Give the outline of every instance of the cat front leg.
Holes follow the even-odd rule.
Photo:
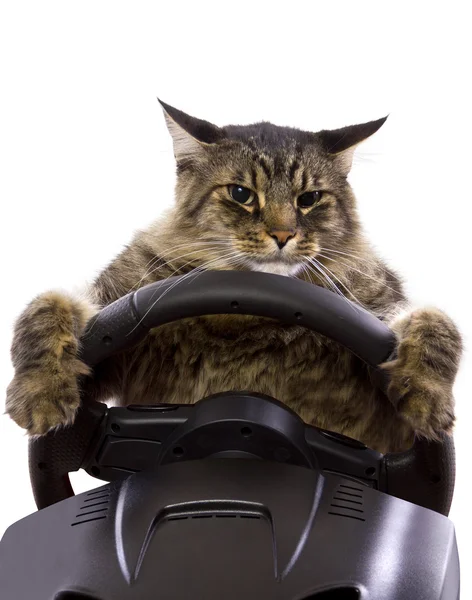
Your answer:
[[[389,399],[396,407],[399,414],[413,429],[417,435],[433,440],[439,439],[442,433],[451,433],[455,420],[453,386],[462,354],[462,343],[461,336],[454,322],[440,310],[433,308],[426,308],[413,311],[389,324],[398,336],[398,345],[395,360],[382,366],[390,375],[390,383],[387,391]]]
[[[85,300],[80,300],[59,292],[47,292],[34,299],[19,317],[15,325],[11,354],[15,373],[14,378],[7,389],[6,411],[19,426],[27,430],[30,435],[43,435],[49,430],[72,422],[80,403],[79,377],[89,375],[89,368],[78,358],[79,340],[89,319],[96,313],[97,309],[93,304]]]

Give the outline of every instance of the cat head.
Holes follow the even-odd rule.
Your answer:
[[[356,146],[379,129],[387,118],[334,130],[325,130],[314,133],[264,122],[251,125],[220,127],[194,117],[161,102],[173,143],[177,167],[175,223],[180,241],[186,236],[199,247],[202,262],[213,260],[215,268],[239,268],[294,275],[301,271],[305,262],[326,248],[343,250],[359,235],[359,227],[354,196],[347,180]]]

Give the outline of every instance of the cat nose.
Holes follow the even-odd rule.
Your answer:
[[[291,239],[295,237],[296,233],[294,229],[281,230],[277,229],[273,229],[268,232],[270,236],[275,240],[279,248],[282,249],[287,243]]]

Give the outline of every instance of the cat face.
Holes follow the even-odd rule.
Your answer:
[[[359,228],[352,191],[347,181],[355,146],[380,128],[385,119],[338,130],[312,133],[265,123],[246,126],[229,126],[220,128],[163,104],[168,127],[174,142],[174,151],[177,163],[177,214],[180,230],[189,232],[202,243],[213,242],[220,245],[220,255],[223,268],[243,268],[287,275],[296,275],[309,258],[315,257],[325,247],[343,249]],[[207,258],[201,248],[202,259]]]

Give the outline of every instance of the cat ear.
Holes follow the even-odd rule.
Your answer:
[[[317,133],[317,136],[320,140],[325,151],[334,158],[336,164],[343,174],[347,176],[351,168],[355,150],[360,143],[378,131],[388,118],[386,117],[380,119],[362,124],[350,126],[334,130],[324,130]]]
[[[216,143],[225,137],[224,130],[206,121],[191,116],[169,105],[158,99],[163,109],[166,122],[169,131],[173,139],[174,149],[174,154],[177,161],[194,155],[202,151],[205,146]]]

